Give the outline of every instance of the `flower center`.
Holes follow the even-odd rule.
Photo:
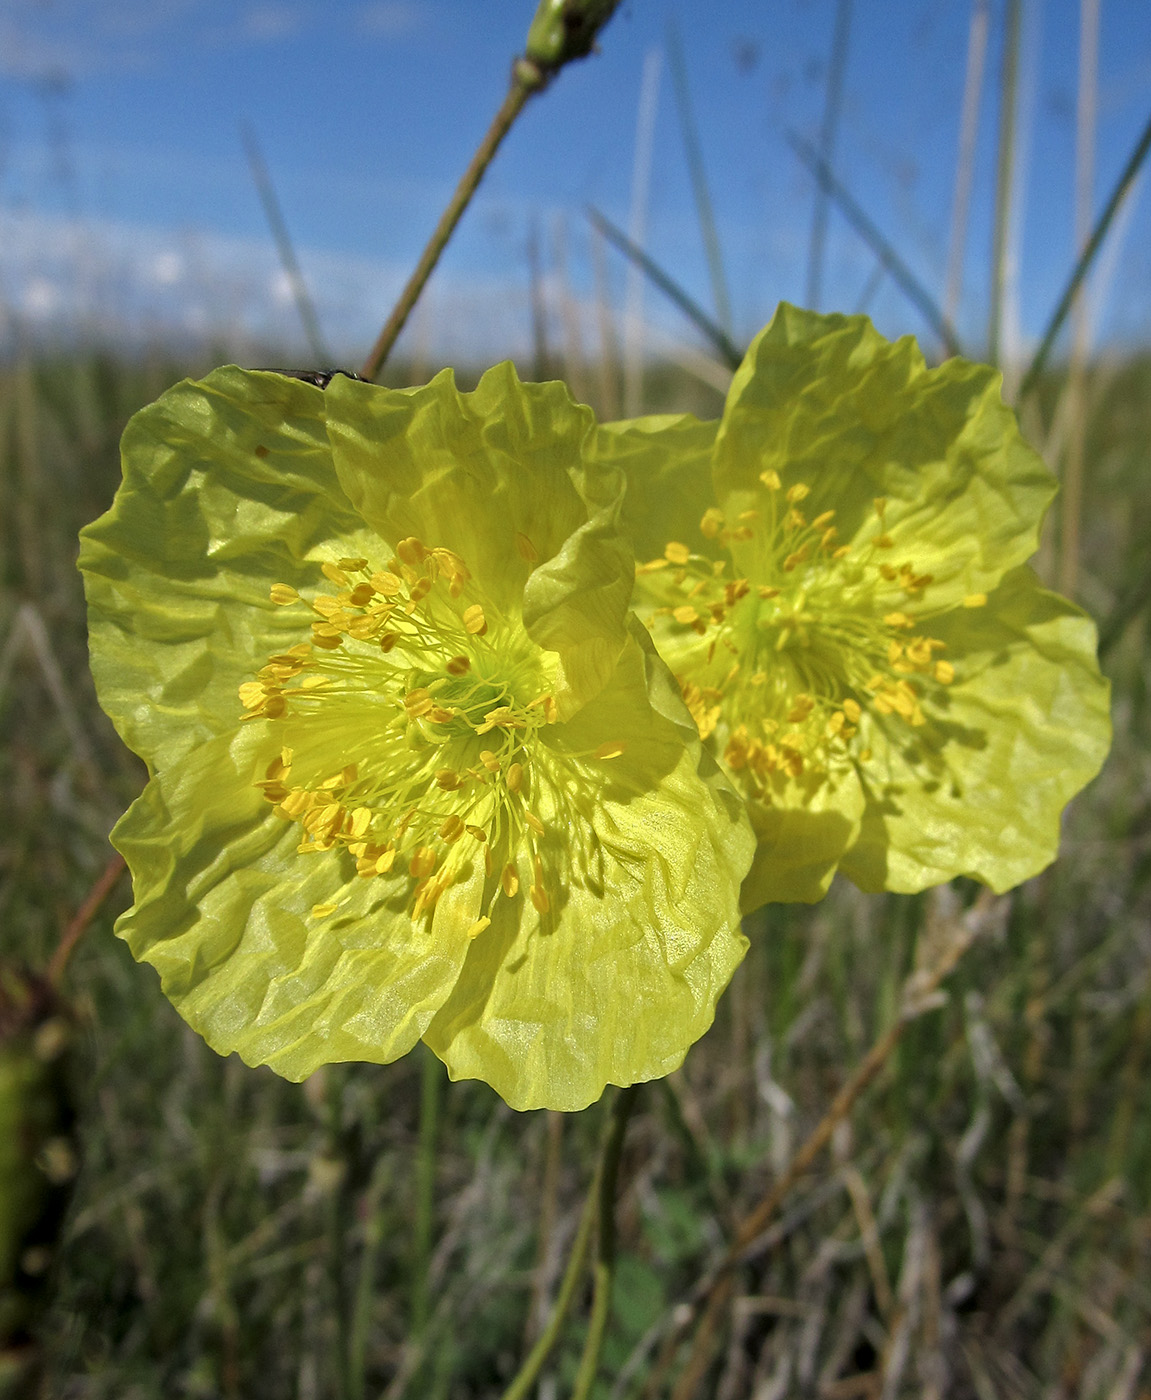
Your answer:
[[[772,773],[824,773],[849,758],[866,763],[872,756],[858,738],[864,710],[878,726],[925,724],[923,705],[954,679],[954,666],[937,655],[946,645],[918,629],[932,614],[926,602],[933,579],[899,556],[884,523],[887,502],[880,498],[852,546],[839,543],[832,509],[808,520],[802,506],[812,491],[800,481],[785,490],[776,471],[762,472],[756,504],[729,521],[718,508],[708,508],[700,522],[701,535],[750,562],[745,576],[737,574],[729,557],[717,560],[678,541],[669,542],[662,557],[638,566],[643,592],[657,604],[649,619],[703,738],[720,729],[726,763],[762,792]],[[971,596],[968,606],[984,603],[982,595]]]
[[[534,842],[545,830],[532,808],[533,768],[541,730],[557,718],[552,689],[556,658],[532,643],[518,618],[505,617],[475,585],[461,557],[412,538],[401,541],[384,571],[357,557],[321,565],[337,592],[311,598],[311,639],[270,657],[255,679],[239,687],[246,720],[264,719],[277,725],[281,748],[257,784],[278,815],[301,825],[300,853],[346,849],[364,879],[406,870],[413,882],[411,917],[418,918],[482,855],[487,877],[495,880],[492,898],[516,894],[520,880],[512,856],[527,844],[536,874],[528,893],[541,913],[549,906]],[[276,583],[271,600],[286,607],[305,604],[293,587]],[[486,915],[472,926],[476,934],[491,921]],[[317,917],[336,907],[316,906]]]

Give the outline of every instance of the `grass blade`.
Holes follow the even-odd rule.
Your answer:
[[[1004,297],[1006,281],[1015,148],[1015,127],[1022,0],[1006,0],[1004,46],[1001,70],[999,130],[989,312],[987,356],[991,364],[999,363]]]
[[[670,300],[678,307],[707,338],[725,364],[734,371],[741,362],[744,355],[727,334],[667,272],[594,206],[588,206],[586,212],[594,227],[621,252]]]
[[[839,122],[850,30],[851,0],[838,0],[833,37],[824,112],[820,135],[819,156],[830,169],[834,161],[834,145]],[[809,259],[805,302],[810,309],[817,310],[820,299],[830,190],[817,176],[817,189],[809,247]]]
[[[241,134],[253,180],[274,240],[281,263],[307,339],[310,351],[318,368],[333,364],[333,359],[325,344],[315,307],[309,293],[296,257],[290,235],[268,170],[253,130],[246,122],[241,127]]]
[[[870,247],[894,280],[918,309],[941,340],[949,355],[961,354],[962,350],[955,332],[931,295],[834,174],[830,168],[809,143],[792,130],[785,134],[796,153],[839,206],[851,225]]]
[[[1079,257],[1061,297],[1051,317],[1041,342],[1020,386],[1017,402],[1022,400],[1033,388],[1045,368],[1055,341],[1065,321],[1079,289],[1091,268],[1109,228],[1128,194],[1151,147],[1151,118],[1149,118],[1092,232],[1091,236]]]
[[[730,336],[732,331],[731,311],[720,241],[714,215],[690,92],[686,67],[678,29],[672,21],[668,27],[667,47],[675,97],[679,115],[698,219],[708,265],[716,316],[723,330]]]

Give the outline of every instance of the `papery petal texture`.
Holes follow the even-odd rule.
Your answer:
[[[172,1002],[213,1047],[298,1079],[331,1060],[391,1061],[425,1036],[455,1077],[485,1078],[515,1107],[582,1108],[605,1088],[668,1073],[705,1028],[746,945],[739,931],[739,891],[755,846],[741,801],[701,744],[672,680],[627,610],[635,566],[617,525],[623,473],[591,452],[595,421],[557,385],[523,385],[502,365],[463,395],[447,373],[422,390],[391,391],[337,377],[325,390],[276,374],[228,369],[176,387],[134,419],[124,437],[124,483],[110,512],[84,532],[81,557],[89,600],[93,667],[102,704],[154,776],[112,835],[132,868],[135,903],[117,926],[137,957],[155,965]]]
[[[639,560],[635,606],[675,676],[705,742],[743,794],[759,844],[742,896],[745,910],[769,901],[818,900],[839,868],[867,889],[916,890],[963,873],[1004,890],[1042,869],[1056,856],[1061,809],[1097,773],[1109,746],[1108,688],[1095,659],[1095,628],[1081,611],[1041,589],[1026,567],[1056,484],[1022,437],[993,370],[956,359],[929,370],[911,338],[890,344],[863,317],[823,316],[782,305],[737,370],[709,452],[706,426],[684,419],[603,425],[595,440],[604,460],[623,465],[629,477],[623,519]]]

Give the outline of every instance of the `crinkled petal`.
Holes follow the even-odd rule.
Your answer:
[[[862,732],[873,756],[860,770],[869,798],[860,838],[842,862],[843,872],[864,889],[912,892],[963,874],[1003,891],[1041,870],[1057,856],[1061,809],[1099,770],[1110,743],[1109,688],[1095,661],[1095,624],[1078,608],[1042,588],[1029,568],[1011,572],[981,609],[956,609],[931,623],[958,675],[922,728],[868,726]]]
[[[364,525],[346,500],[332,469],[323,419],[323,390],[284,376],[224,367],[199,382],[181,382],[132,419],[122,439],[123,481],[110,511],[82,531],[80,559],[89,605],[91,663],[100,701],[126,743],[155,770],[169,766],[210,738],[231,730],[239,716],[237,689],[271,653],[298,640],[298,623],[269,601],[269,585],[277,580],[300,588],[320,578],[318,561],[362,547]]]
[[[747,798],[748,811],[758,843],[755,857],[742,891],[742,907],[747,914],[770,902],[818,902],[826,893],[840,861],[859,836],[865,805],[864,791],[855,770],[845,764],[828,774],[803,773],[797,778],[783,772],[771,773],[768,786],[769,802],[753,796]]]
[[[716,443],[714,469],[717,504],[732,517],[757,501],[759,473],[774,469],[785,487],[801,482],[811,489],[805,507],[811,517],[833,508],[840,539],[885,533],[893,540],[893,562],[911,561],[917,573],[932,575],[931,606],[953,605],[965,595],[992,590],[1006,571],[1023,563],[1037,549],[1039,524],[1055,492],[1055,479],[1020,435],[1014,414],[1001,400],[1001,375],[988,367],[954,359],[928,370],[913,338],[888,343],[863,316],[819,315],[782,304],[768,327],[756,338],[733,379]],[[754,573],[753,546],[735,544],[732,551],[742,571]],[[874,499],[888,501],[883,527],[874,516]]]
[[[411,1049],[449,993],[463,963],[469,926],[479,901],[482,867],[441,899],[432,921],[409,919],[407,878],[360,880],[347,853],[298,856],[299,828],[274,815],[252,782],[269,756],[269,737],[253,726],[203,744],[149,784],[113,831],[113,843],[127,859],[133,877],[134,905],[116,924],[135,956],[158,969],[163,990],[189,1024],[220,1054],[236,1051],[250,1064],[266,1063],[286,1078],[300,1081],[321,1064],[346,1060],[391,1061]],[[334,914],[314,918],[313,907],[335,904]]]
[[[622,471],[627,481],[621,516],[626,535],[632,540],[637,561],[644,562],[661,557],[668,542],[681,541],[699,547],[699,523],[706,509],[715,503],[710,464],[719,422],[704,422],[686,415],[656,415],[598,426],[591,449],[597,459]]]
[[[599,1097],[607,1083],[628,1084],[668,1074],[713,1021],[715,1003],[748,946],[739,929],[739,890],[754,844],[738,799],[699,745],[666,670],[637,626],[609,685],[568,725],[558,726],[551,760],[534,800],[548,833],[542,847],[544,869],[562,873],[550,890],[551,908],[542,915],[525,899],[496,901],[492,924],[476,940],[454,991],[424,1037],[455,1078],[482,1077],[515,1108],[580,1109]],[[600,766],[575,757],[617,742],[624,752]]]
[[[584,458],[583,448],[594,427],[590,410],[574,403],[563,384],[522,384],[509,362],[486,372],[473,394],[459,394],[450,371],[444,371],[425,388],[387,395],[349,379],[336,380],[328,391],[328,427],[336,468],[351,500],[382,537],[394,543],[407,535],[457,552],[491,598],[510,615],[520,619],[536,642],[562,658],[555,699],[568,714],[597,692],[611,674],[626,634],[625,622],[632,581],[632,555],[614,523],[623,482],[620,474]]]

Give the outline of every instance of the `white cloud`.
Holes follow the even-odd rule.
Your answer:
[[[426,16],[426,8],[409,0],[374,0],[361,6],[356,17],[358,27],[371,34],[394,38],[412,32],[421,26]]]

